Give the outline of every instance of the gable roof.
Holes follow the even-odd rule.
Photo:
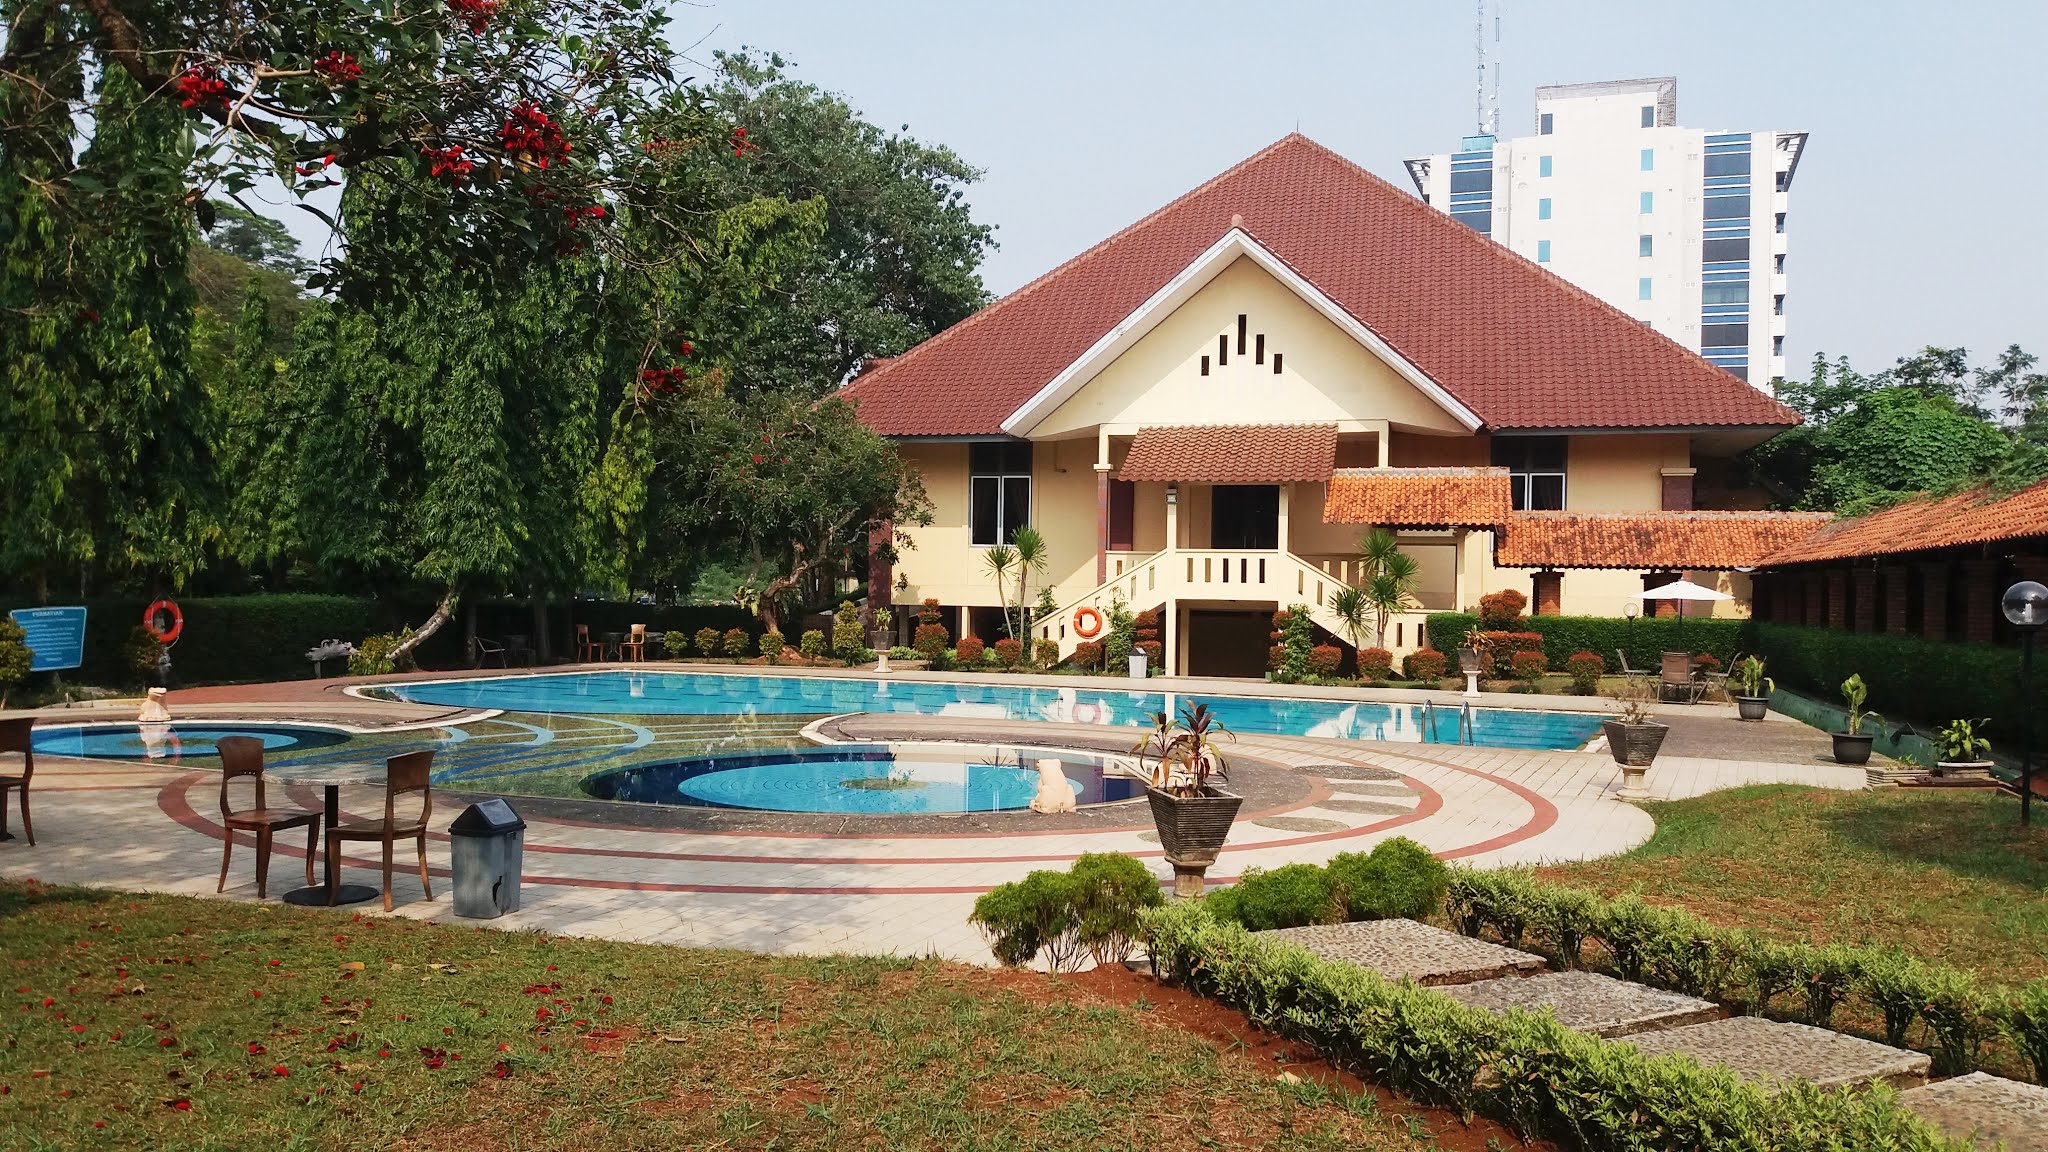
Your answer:
[[[866,371],[842,392],[872,429],[893,436],[1000,436],[1007,419],[1195,263],[1235,226],[1479,418],[1495,429],[1780,427],[1798,423],[1797,414],[1635,320],[1299,134],[1293,133],[992,305],[893,359]]]

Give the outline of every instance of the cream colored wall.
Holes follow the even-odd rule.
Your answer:
[[[1570,437],[1567,460],[1566,505],[1570,511],[1653,511],[1662,507],[1661,469],[1689,467],[1689,440],[1684,434],[1627,434]]]
[[[1028,432],[1034,439],[1091,429],[1100,424],[1291,423],[1380,420],[1462,432],[1464,428],[1419,390],[1247,257],[1238,259]],[[1236,316],[1246,314],[1251,334],[1265,334],[1268,363],[1254,364],[1250,342],[1243,356],[1235,353]],[[1218,335],[1232,336],[1232,354],[1227,366],[1214,363]],[[1199,359],[1205,354],[1212,356],[1211,376],[1200,376]],[[1282,373],[1274,375],[1270,358],[1282,353]]]
[[[1045,538],[1049,566],[1043,578],[1034,576],[1027,597],[1035,602],[1037,585],[1049,579],[1061,604],[1096,587],[1095,560],[1097,541],[1097,498],[1094,442],[1082,440],[1036,443],[1033,450],[1033,505],[1031,522]]]
[[[903,551],[895,571],[910,583],[907,591],[897,594],[898,603],[915,604],[926,598],[935,598],[945,605],[997,605],[995,589],[981,569],[983,550],[971,545],[969,522],[968,446],[964,443],[906,443],[898,446],[903,458],[918,468],[927,494],[932,503],[933,523],[927,527],[907,526],[902,530],[913,546]]]

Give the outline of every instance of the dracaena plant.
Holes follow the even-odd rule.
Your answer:
[[[1863,705],[1868,699],[1868,689],[1860,674],[1852,674],[1841,686],[1841,692],[1847,708],[1846,733],[1853,736],[1861,734],[1863,722],[1868,719],[1883,723],[1883,717],[1872,711],[1864,710]]]
[[[1213,781],[1227,780],[1227,761],[1217,746],[1219,740],[1231,738],[1231,733],[1205,704],[1193,703],[1182,706],[1178,719],[1163,711],[1152,715],[1152,729],[1133,750],[1151,788],[1189,798],[1203,794]]]
[[[1954,764],[1983,760],[1991,750],[1991,742],[1981,735],[1981,730],[1990,723],[1988,718],[1968,719],[1959,717],[1938,731],[1938,742],[1943,760]]]
[[[1752,697],[1767,696],[1775,691],[1775,682],[1765,674],[1766,663],[1760,656],[1750,655],[1736,662],[1729,675],[1729,684],[1741,695]]]

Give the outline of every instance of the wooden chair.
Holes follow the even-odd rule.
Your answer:
[[[595,662],[597,658],[597,647],[592,637],[588,624],[579,623],[575,627],[575,641],[579,662]]]
[[[33,847],[35,843],[29,803],[29,790],[34,772],[34,759],[31,732],[34,722],[34,717],[0,719],[0,755],[17,752],[23,757],[24,769],[21,775],[0,775],[0,832],[4,832],[6,825],[6,804],[8,792],[16,790],[20,792],[20,812],[28,846]]]
[[[430,773],[435,751],[428,749],[388,758],[384,819],[373,823],[341,823],[327,829],[327,852],[338,861],[340,844],[345,841],[381,842],[384,910],[392,910],[393,853],[396,840],[410,838],[416,842],[419,874],[426,900],[433,900],[427,867],[425,848],[428,822],[432,811]],[[400,796],[418,793],[420,805],[417,815],[400,822],[396,806]],[[338,896],[340,868],[330,871],[330,903]]]
[[[221,738],[216,745],[222,764],[219,802],[224,829],[222,866],[216,892],[224,891],[236,831],[252,831],[256,837],[256,876],[259,900],[267,897],[267,873],[276,832],[304,825],[308,831],[305,865],[307,888],[314,884],[314,863],[319,843],[320,812],[292,808],[274,809],[267,807],[263,744],[257,737],[237,736]],[[244,778],[252,780],[254,807],[238,811],[233,808],[230,797],[231,782]]]
[[[647,638],[645,623],[632,624],[629,636],[621,645],[621,659],[644,663]]]

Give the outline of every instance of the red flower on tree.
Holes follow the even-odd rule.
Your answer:
[[[360,79],[363,70],[352,55],[338,51],[331,51],[313,61],[313,68],[332,82],[340,83]]]
[[[499,0],[448,0],[448,9],[464,19],[470,32],[474,35],[481,35],[486,31],[491,20],[498,12],[500,5]]]
[[[502,147],[515,161],[545,170],[551,161],[566,155],[572,147],[552,119],[534,101],[526,100],[515,105],[497,134]]]
[[[474,167],[473,162],[463,158],[463,147],[459,143],[442,148],[422,147],[422,155],[432,160],[430,176],[436,178],[449,176],[451,184],[459,186],[467,181]]]
[[[181,97],[180,106],[188,109],[208,105],[225,103],[226,85],[213,67],[200,66],[186,70],[173,82]]]

